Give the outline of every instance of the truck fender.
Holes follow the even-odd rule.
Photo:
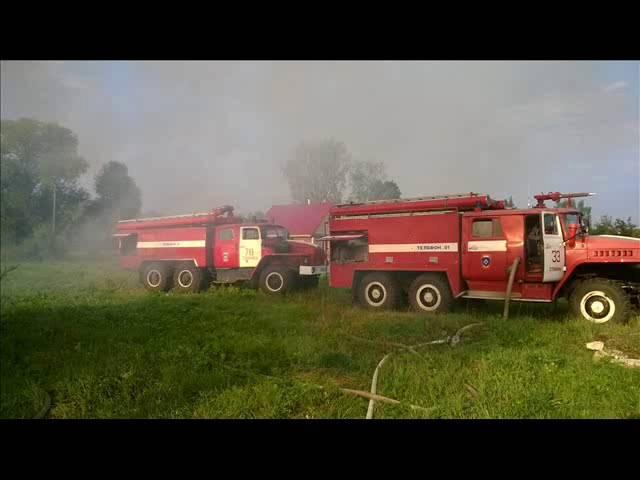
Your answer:
[[[257,287],[261,272],[265,268],[270,265],[275,263],[280,264],[286,265],[286,261],[282,257],[274,255],[270,255],[268,256],[262,257],[256,266],[249,281],[249,285],[252,287]]]
[[[565,272],[565,274],[561,280],[555,287],[552,294],[552,300],[555,301],[558,297],[563,288],[569,286],[575,279],[574,273],[579,266],[585,265],[591,263],[587,261],[582,261],[576,263],[569,269]]]

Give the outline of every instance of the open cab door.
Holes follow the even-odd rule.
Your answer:
[[[544,264],[543,282],[556,282],[561,280],[564,274],[565,264],[565,252],[563,236],[559,218],[557,214],[552,212],[542,212],[544,256],[543,260]]]

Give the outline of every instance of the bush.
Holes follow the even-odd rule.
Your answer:
[[[40,261],[63,258],[66,254],[66,242],[63,235],[59,234],[52,238],[50,225],[40,225],[35,228],[32,236],[18,244],[6,242],[2,244],[2,255],[3,259]]]

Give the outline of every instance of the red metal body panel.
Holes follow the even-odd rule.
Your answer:
[[[343,264],[332,262],[330,283],[333,287],[348,288],[352,286],[353,276],[356,271],[423,271],[446,272],[455,296],[461,291],[460,266],[458,248],[460,236],[459,223],[459,215],[456,211],[427,215],[412,215],[370,218],[332,218],[330,222],[331,234],[366,232],[369,246],[368,261]]]
[[[137,231],[137,245],[136,254],[122,257],[122,266],[126,268],[137,269],[142,262],[153,260],[192,260],[198,267],[207,267],[206,248],[206,227],[188,227],[184,228],[154,229]]]
[[[214,264],[216,268],[226,269],[235,268],[239,268],[239,249],[240,227],[239,225],[224,225],[216,228],[215,232],[214,249]],[[224,237],[230,232],[232,232],[233,236],[232,238]]]
[[[566,247],[566,264],[567,270],[562,281],[557,283],[553,291],[553,299],[557,298],[561,291],[576,269],[581,266],[591,264],[640,264],[640,239],[627,238],[612,236],[597,236],[577,237],[574,248]]]

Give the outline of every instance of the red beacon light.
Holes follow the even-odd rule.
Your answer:
[[[574,207],[571,198],[587,197],[597,195],[594,193],[571,193],[563,194],[559,192],[550,192],[546,194],[535,195],[534,197],[538,202],[535,206],[535,208],[545,208],[544,200],[551,200],[558,203],[561,199],[568,199],[568,207],[570,208]]]

